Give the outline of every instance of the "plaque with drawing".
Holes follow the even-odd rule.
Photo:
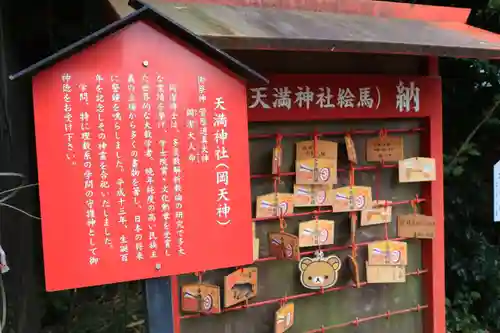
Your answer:
[[[299,247],[305,247],[318,246],[332,244],[334,243],[334,234],[335,222],[332,220],[312,220],[308,221],[299,223]]]
[[[360,225],[363,226],[375,225],[379,224],[390,223],[392,218],[392,201],[382,200],[374,200],[372,203],[372,207],[362,210],[361,214],[361,218]]]
[[[257,196],[256,201],[256,217],[259,218],[285,216],[285,215],[293,213],[294,203],[294,195],[290,193],[270,193],[263,195]]]
[[[372,194],[371,187],[359,186],[347,186],[334,189],[330,192],[330,197],[329,199],[332,206],[332,210],[335,212],[339,212],[360,211],[372,206]]]
[[[329,196],[332,189],[331,185],[304,185],[294,184],[294,207],[308,207],[329,206]]]
[[[280,260],[299,260],[300,256],[298,242],[298,236],[282,232],[269,233],[269,252],[270,256],[274,257]]]
[[[436,179],[436,170],[435,161],[433,158],[416,157],[410,158],[398,161],[399,177],[399,182],[402,183],[416,182],[435,181]]]
[[[257,273],[258,271],[256,267],[248,267],[244,268],[238,269],[224,278],[224,307],[226,308],[245,301],[249,300],[257,295]]]
[[[274,333],[283,333],[293,326],[294,320],[294,303],[291,302],[284,305],[277,310],[275,314],[275,328]]]
[[[196,313],[219,313],[221,309],[220,306],[220,290],[218,286],[202,283],[195,283],[195,284],[182,285],[182,290],[181,307],[182,311]]]
[[[368,261],[369,265],[407,265],[407,243],[398,241],[384,240],[386,241],[376,241],[368,244]]]

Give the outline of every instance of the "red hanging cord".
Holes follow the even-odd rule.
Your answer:
[[[349,215],[351,224],[350,228],[351,244],[351,256],[354,262],[356,262],[357,258],[357,250],[356,237],[357,217],[356,212],[350,212]],[[350,163],[349,178],[349,184],[351,187],[354,186],[355,178],[354,172],[355,172],[354,166],[352,162]]]
[[[281,171],[280,169],[281,167],[279,162],[277,165],[276,175],[274,177],[273,189],[276,197],[276,213],[277,217],[279,217],[281,222],[283,213],[281,209],[280,208],[279,196],[278,187],[280,180]],[[281,153],[281,149],[282,137],[283,137],[280,133],[276,133],[276,148],[280,150],[280,155]]]
[[[318,136],[316,128],[314,131],[313,138],[313,158],[317,158],[318,157],[317,154]]]
[[[384,160],[382,159],[380,163],[380,166],[376,168],[375,173],[375,197],[377,201],[380,199],[381,183],[382,174],[382,170],[384,167]]]
[[[389,234],[388,227],[388,223],[384,223],[385,240],[389,240]],[[388,205],[387,200],[384,200],[384,210],[387,211],[387,209]]]
[[[280,215],[279,219],[280,223],[280,231],[282,234],[285,230],[287,226],[287,224],[285,218],[284,219],[283,215]]]
[[[418,210],[417,207],[417,206],[419,202],[419,198],[418,194],[416,194],[415,199],[411,201],[411,205],[413,210],[413,214],[416,215]]]
[[[383,159],[381,159],[379,168],[376,169],[375,182],[376,180],[376,200],[379,201],[380,199],[379,195],[380,195],[381,186],[382,170],[384,169],[385,163]],[[386,241],[389,240],[389,227],[388,223],[384,223],[384,238]],[[387,200],[384,200],[384,210],[387,210]],[[382,134],[381,133],[381,137],[383,137],[387,134]],[[381,130],[381,132],[386,130],[384,130]]]
[[[288,298],[286,292],[284,296],[280,301],[280,307],[282,307],[288,302]]]
[[[317,234],[319,229],[319,214],[321,214],[321,207],[317,207],[317,211],[314,212],[318,214],[315,214],[314,216],[316,223],[315,236],[318,242],[318,250],[321,251],[321,245],[320,238]]]

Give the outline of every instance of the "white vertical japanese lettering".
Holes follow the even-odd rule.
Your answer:
[[[171,217],[170,212],[170,202],[168,182],[168,159],[169,157],[167,149],[167,141],[163,139],[159,141],[160,147],[160,153],[159,151],[160,158],[159,160],[160,172],[162,180],[162,190],[160,194],[162,219],[163,219],[163,241],[165,249],[164,256],[170,256],[171,240],[171,230],[170,221]]]
[[[200,163],[200,155],[198,147],[197,136],[195,132],[198,126],[198,122],[195,120],[198,115],[198,110],[194,108],[188,108],[186,111],[186,125],[188,132],[187,142],[188,144],[188,160],[192,163]]]
[[[420,104],[419,95],[420,89],[413,80],[407,86],[403,81],[399,81],[399,84],[395,87],[397,88],[396,99],[396,109],[400,112],[412,112],[410,111],[419,112],[420,110]]]
[[[165,87],[164,78],[161,74],[157,73],[156,76],[156,95],[157,127],[167,132],[167,125],[165,109]]]
[[[84,185],[86,200],[86,215],[89,239],[89,265],[97,265],[100,260],[97,251],[97,245],[94,239],[95,235],[96,220],[94,194],[94,182],[92,170],[92,146],[90,125],[89,124],[90,116],[87,109],[85,107],[80,115],[81,133],[83,158],[84,176]]]
[[[227,111],[223,97],[216,97],[213,115],[213,126],[215,130],[214,139],[216,147],[215,152],[215,158],[218,163],[215,168],[216,175],[217,195],[216,200],[217,204],[216,211],[216,222],[220,225],[227,225],[231,223],[231,219],[230,212],[231,212],[229,187],[229,174],[230,168],[228,164],[229,154],[226,148],[226,142],[229,138],[228,127],[228,120],[226,115]]]
[[[121,87],[120,86],[119,77],[115,75],[111,75],[112,105],[112,117],[114,121],[114,127],[115,149],[116,167],[119,171],[123,173],[125,171],[124,166],[122,159],[121,148],[121,140],[120,133],[122,120],[122,116],[120,107],[121,99],[120,91]]]
[[[108,167],[107,162],[108,158],[107,145],[107,138],[105,128],[105,114],[104,116],[105,108],[104,101],[105,103],[103,84],[104,78],[98,74],[97,78],[96,91],[96,101],[97,133],[97,149],[99,164],[100,183],[99,184],[101,200],[101,205],[103,210],[104,228],[104,244],[111,248],[112,245],[110,229],[108,208],[110,207],[109,200],[109,192],[110,186],[108,176]]]
[[[181,180],[182,176],[182,171],[180,157],[180,142],[178,138],[174,138],[172,143],[173,145],[173,177],[174,191],[175,213],[176,228],[177,238],[177,251],[178,255],[185,255],[184,242],[184,232],[185,234],[184,226],[183,203],[183,192]]]
[[[74,148],[73,141],[74,134],[73,129],[73,119],[71,99],[71,95],[72,90],[71,83],[71,74],[66,73],[61,76],[63,97],[64,103],[64,127],[67,144],[66,158],[69,162],[70,160],[72,165],[76,165]]]

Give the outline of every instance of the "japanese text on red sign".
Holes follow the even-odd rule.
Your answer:
[[[312,88],[308,85],[298,85],[293,87],[287,86],[282,86],[270,88],[266,87],[262,87],[250,88],[249,109],[284,109],[291,110],[292,108],[309,109],[316,107],[322,109],[331,109],[335,108],[344,109],[354,108],[373,109],[378,109],[382,102],[382,98],[389,98],[389,96],[383,96],[378,85],[370,86],[365,86],[356,88],[344,87],[335,88],[330,86],[323,86]],[[400,80],[396,86],[396,94],[392,97],[395,108],[400,112],[420,112],[420,87],[413,81],[407,82]]]

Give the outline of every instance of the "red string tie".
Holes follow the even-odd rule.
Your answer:
[[[282,144],[282,141],[283,135],[279,133],[277,133],[276,142],[276,148],[280,149],[281,150]],[[275,179],[275,180],[280,181],[281,169],[279,165],[278,166],[276,175],[278,176]],[[282,154],[282,153],[280,150],[280,154]]]
[[[281,143],[283,138],[283,135],[281,133],[277,133],[276,136],[277,147],[281,147]]]
[[[410,199],[410,204],[412,208],[414,214],[418,213],[417,212],[417,200],[415,199],[411,200]]]
[[[386,314],[386,319],[390,319],[391,314],[390,311],[387,311]]]
[[[421,311],[421,307],[418,303],[417,305],[416,309],[417,307],[417,312],[420,312]]]
[[[353,325],[356,327],[358,327],[360,323],[359,320],[359,319],[357,316],[353,322]]]
[[[320,291],[321,294],[324,294],[324,288],[325,287],[321,286]]]
[[[323,324],[321,327],[321,333],[324,333],[325,332],[325,328]]]
[[[286,295],[281,299],[281,306],[283,306],[287,303],[288,299]]]

